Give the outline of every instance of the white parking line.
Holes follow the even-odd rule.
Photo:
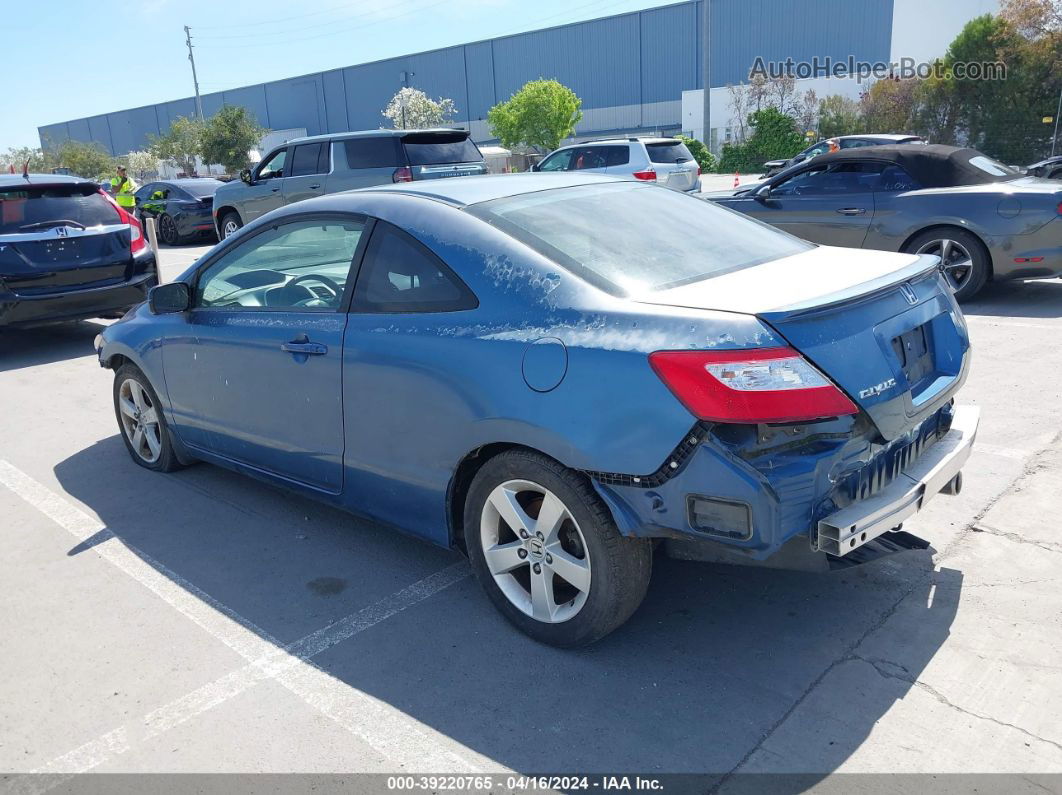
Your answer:
[[[493,765],[486,759],[396,709],[338,680],[309,662],[310,658],[422,601],[469,576],[468,565],[462,562],[445,568],[341,620],[283,647],[258,627],[134,547],[111,542],[101,522],[8,463],[0,459],[0,483],[83,542],[103,532],[103,543],[93,546],[95,551],[247,660],[249,664],[146,714],[140,720],[117,728],[49,762],[33,772],[73,774],[88,771],[144,741],[180,725],[242,693],[262,680],[276,681],[385,756],[411,770],[438,772],[477,772]],[[59,785],[54,777],[39,779],[26,777],[15,783],[20,792],[39,792]]]
[[[966,315],[965,319],[969,325],[980,326],[993,326],[1023,329],[1057,331],[1062,329],[1062,324],[1053,324],[1029,322],[1005,320],[1001,320],[991,316]]]

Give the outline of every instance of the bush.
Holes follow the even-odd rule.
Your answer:
[[[685,145],[699,165],[702,173],[710,173],[715,171],[718,164],[715,157],[711,153],[702,141],[682,135],[677,136]]]
[[[719,169],[723,173],[735,172],[754,173],[762,171],[763,164],[770,160],[789,158],[803,150],[805,143],[804,139],[797,130],[795,120],[772,106],[748,115],[748,122],[753,131],[752,135],[743,143],[723,145]]]

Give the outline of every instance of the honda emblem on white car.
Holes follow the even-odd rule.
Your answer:
[[[917,304],[917,296],[910,283],[905,282],[900,286],[900,290],[907,302],[912,305]]]

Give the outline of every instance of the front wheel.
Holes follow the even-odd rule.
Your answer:
[[[223,240],[235,234],[243,225],[239,215],[234,211],[229,211],[224,214],[221,219],[219,224],[220,230],[220,238]]]
[[[171,472],[181,467],[173,447],[160,402],[154,390],[142,372],[132,364],[125,364],[115,372],[113,395],[115,412],[125,445],[134,462],[148,469],[164,472]]]
[[[633,614],[645,596],[651,573],[651,548],[649,540],[621,537],[605,505],[584,477],[547,458],[529,451],[509,451],[489,460],[473,479],[465,505],[465,539],[475,576],[499,611],[520,630],[538,641],[561,647],[578,647],[594,642],[620,626]]]
[[[972,299],[983,287],[988,279],[990,268],[989,254],[979,239],[971,233],[964,230],[951,228],[926,231],[913,239],[906,249],[910,253],[934,255],[940,257],[943,272],[953,291],[957,301],[962,302]]]
[[[170,246],[174,246],[179,245],[182,241],[175,220],[167,214],[163,214],[159,217],[158,224],[159,236],[162,242]]]

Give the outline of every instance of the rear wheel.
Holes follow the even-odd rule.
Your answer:
[[[237,232],[243,225],[239,215],[234,211],[228,211],[222,217],[220,223],[220,236],[222,240],[226,239]]]
[[[519,629],[538,641],[565,648],[586,645],[616,629],[630,617],[644,598],[651,574],[651,548],[649,540],[624,538],[618,532],[610,514],[586,479],[552,460],[528,451],[509,451],[489,460],[473,479],[465,506],[465,539],[475,575],[496,607]]]
[[[934,255],[940,257],[943,271],[958,301],[967,301],[974,297],[987,282],[990,270],[989,255],[981,241],[969,231],[953,228],[943,228],[927,231],[915,237],[905,249],[910,253]]]
[[[153,471],[169,472],[179,469],[181,465],[176,456],[158,397],[142,372],[133,364],[124,364],[115,374],[113,393],[115,412],[125,445],[134,462]]]
[[[175,220],[167,214],[162,214],[159,218],[158,225],[160,240],[167,245],[174,246],[179,245],[182,241]]]

